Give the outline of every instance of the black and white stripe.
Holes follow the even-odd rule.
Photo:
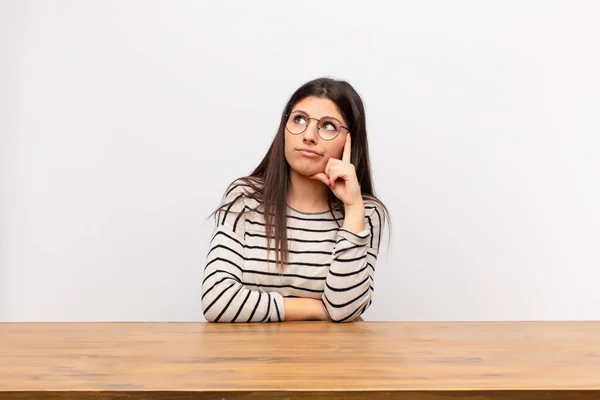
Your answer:
[[[351,321],[363,313],[372,302],[374,275],[382,229],[382,210],[373,203],[365,199],[365,231],[356,234],[342,228],[344,215],[337,209],[332,213],[304,213],[288,208],[288,236],[289,256],[288,263],[283,270],[275,267],[275,254],[273,250],[268,254],[263,214],[257,210],[257,203],[244,195],[248,187],[242,184],[234,184],[227,192],[225,202],[235,201],[217,216],[217,226],[211,240],[204,271],[202,303],[206,320],[217,322],[273,322],[285,320],[284,297],[308,297],[322,300],[331,319],[340,322]]]

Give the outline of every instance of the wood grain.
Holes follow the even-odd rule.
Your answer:
[[[318,322],[288,322],[277,324],[137,323],[0,323],[0,398],[112,399],[117,398],[156,399],[189,399],[340,398],[463,399],[600,399],[600,322],[364,322],[345,324]]]

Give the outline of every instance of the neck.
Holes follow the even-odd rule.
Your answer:
[[[288,191],[288,205],[300,211],[307,212],[320,212],[328,210],[327,197],[329,188],[321,182],[317,180],[313,180],[290,169],[290,185]]]

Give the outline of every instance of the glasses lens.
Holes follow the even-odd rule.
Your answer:
[[[335,138],[339,134],[341,127],[340,122],[335,119],[331,118],[323,118],[319,123],[319,133],[321,137],[325,140],[331,140]]]
[[[308,124],[308,119],[305,115],[298,113],[292,113],[289,117],[287,122],[286,127],[290,133],[295,134],[299,134],[303,132]]]

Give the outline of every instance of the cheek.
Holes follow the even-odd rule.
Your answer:
[[[344,146],[344,142],[338,142],[336,139],[335,143],[331,143],[328,149],[328,154],[332,157],[339,159],[341,159],[343,152]]]
[[[286,153],[290,152],[290,150],[295,148],[297,147],[297,143],[295,143],[295,137],[286,134],[285,136],[284,143],[284,148]]]
[[[297,144],[297,138],[296,136],[288,135],[286,133],[284,145],[284,150],[287,161],[290,162],[290,157],[293,157],[295,149],[301,146],[298,142]]]

